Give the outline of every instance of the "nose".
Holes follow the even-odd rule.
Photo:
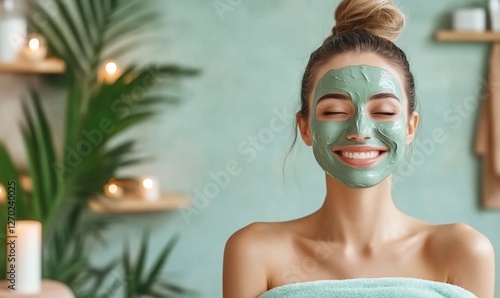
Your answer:
[[[372,138],[370,136],[358,133],[355,133],[347,135],[347,139],[351,141],[358,142],[363,142],[368,140]]]
[[[346,137],[348,140],[356,142],[365,142],[373,137],[373,129],[371,121],[366,117],[362,111],[358,111],[357,116],[353,117],[351,127],[347,132]]]

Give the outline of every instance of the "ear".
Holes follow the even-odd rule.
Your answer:
[[[419,122],[419,115],[417,112],[413,112],[409,117],[407,125],[407,135],[406,144],[410,144],[413,141],[417,131]]]
[[[312,146],[312,134],[310,128],[309,121],[297,113],[296,115],[296,119],[300,134],[301,134],[302,139],[307,146]]]

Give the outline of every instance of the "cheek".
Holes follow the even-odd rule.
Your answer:
[[[393,142],[399,146],[403,145],[406,141],[406,124],[403,117],[393,122],[384,122],[376,124],[376,126],[379,131],[384,139],[389,142]]]
[[[313,141],[318,144],[326,145],[336,143],[342,135],[342,133],[345,129],[345,123],[343,122],[314,121],[311,124],[311,129],[313,136]]]

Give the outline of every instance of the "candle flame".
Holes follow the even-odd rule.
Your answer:
[[[108,187],[108,191],[112,194],[116,194],[118,191],[118,186],[115,184],[110,184]]]
[[[0,202],[4,202],[6,198],[6,191],[4,186],[2,186],[4,185],[0,183]]]
[[[153,180],[149,178],[145,178],[142,183],[144,188],[148,190],[151,190],[153,188],[154,184]]]
[[[29,48],[33,51],[37,51],[40,47],[40,40],[36,38],[33,38],[29,40]]]
[[[118,69],[118,65],[114,62],[107,62],[105,65],[105,69],[107,73],[111,75],[115,75],[117,73]]]

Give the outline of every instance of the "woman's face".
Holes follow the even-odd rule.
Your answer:
[[[321,68],[317,74],[310,102],[310,113],[309,122],[303,119],[300,124],[302,136],[308,145],[312,145],[315,158],[326,173],[350,187],[357,188],[371,187],[379,183],[392,174],[404,156],[406,145],[412,140],[418,120],[416,112],[407,119],[407,108],[408,104],[399,72],[377,54],[346,54],[337,56]]]

